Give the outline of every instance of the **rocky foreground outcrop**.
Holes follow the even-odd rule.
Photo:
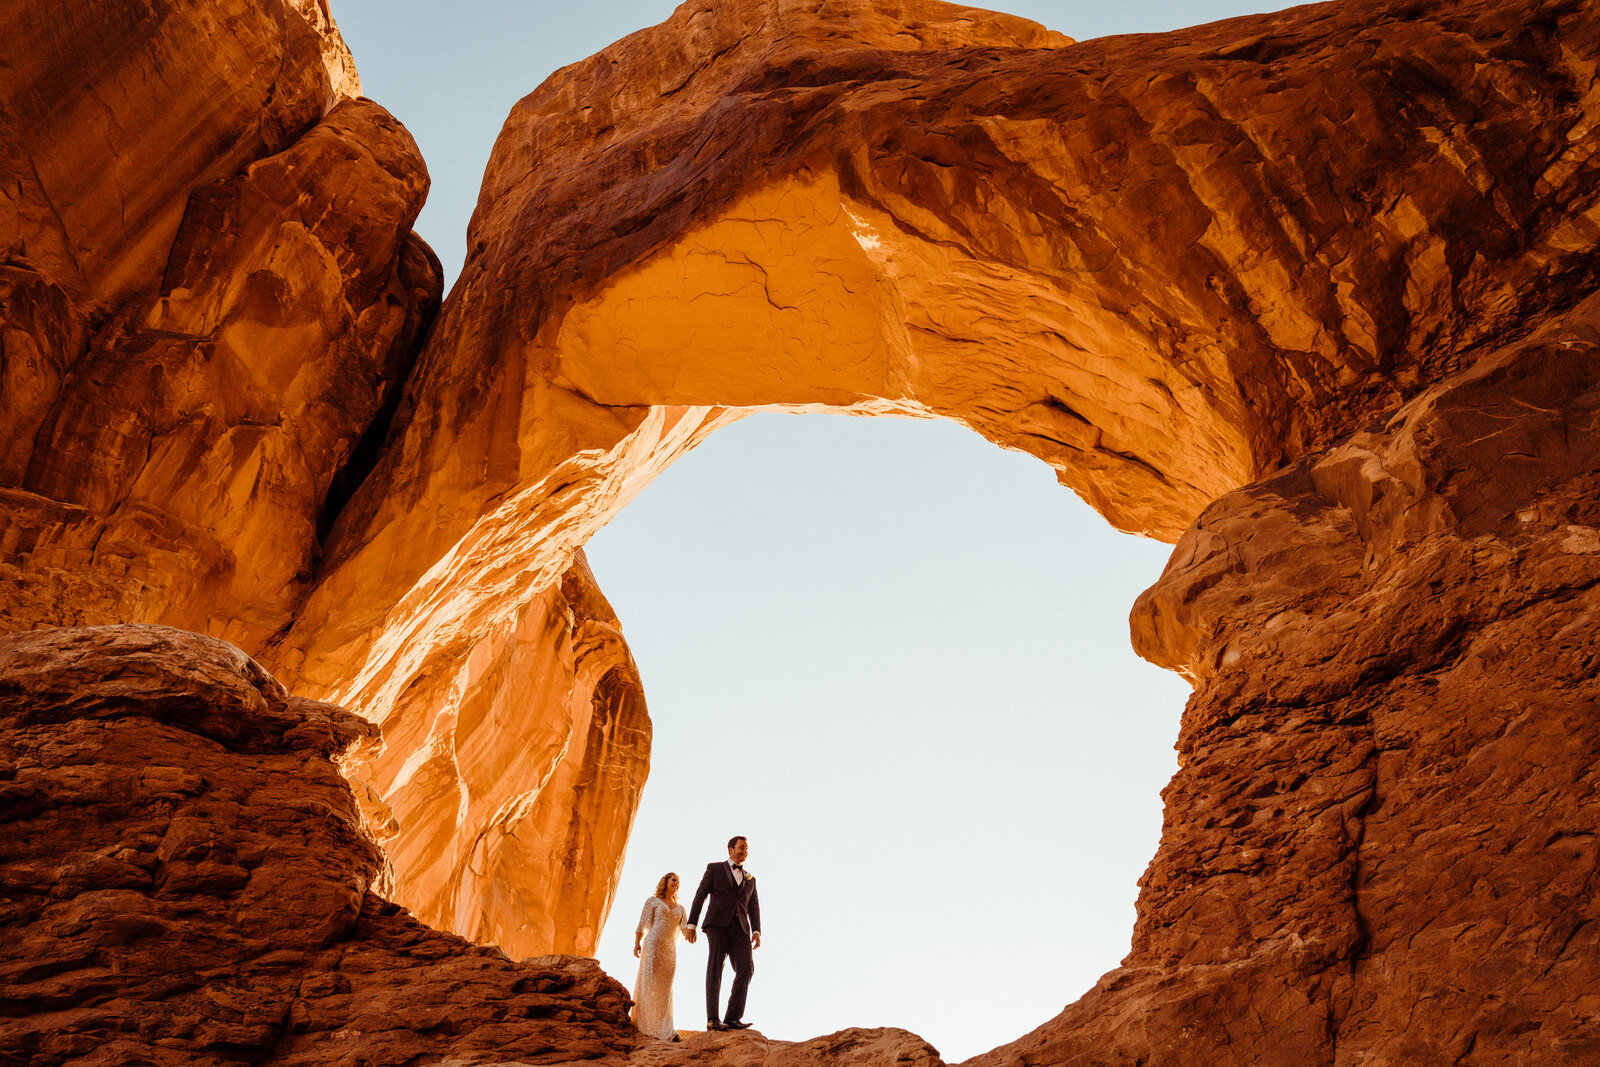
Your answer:
[[[1600,8],[1580,0],[1347,0],[1169,34],[1076,43],[1022,20],[920,0],[727,0],[693,5],[550,79],[512,111],[486,174],[463,276],[436,321],[437,266],[408,229],[427,185],[411,139],[354,85],[328,12],[309,0],[90,2],[63,9],[32,3],[0,13],[0,244],[0,375],[0,627],[157,621],[232,639],[301,692],[381,722],[388,747],[358,744],[371,728],[329,705],[294,699],[228,647],[164,630],[71,630],[9,638],[5,746],[5,1047],[24,1057],[281,1058],[471,1058],[935,1062],[921,1041],[889,1030],[770,1046],[751,1034],[643,1044],[621,1019],[621,990],[577,962],[510,960],[432,931],[381,900],[518,956],[591,949],[606,911],[648,759],[649,726],[638,676],[580,545],[658,472],[714,429],[756,407],[949,417],[1041,459],[1118,526],[1177,541],[1173,562],[1132,614],[1139,651],[1193,679],[1160,849],[1145,877],[1130,956],[1081,1001],[981,1064],[1591,1062],[1600,1058],[1596,923],[1600,513]]]
[[[0,638],[0,928],[0,1062],[36,1064],[231,1063],[399,1065],[419,1062],[544,1064],[582,1061],[655,1067],[707,1062],[731,1064],[939,1064],[933,1049],[904,1031],[847,1031],[805,1043],[770,1042],[756,1033],[694,1035],[680,1047],[643,1037],[627,1023],[628,993],[588,959],[553,956],[513,962],[498,950],[432,930],[373,891],[385,863],[338,764],[380,741],[373,725],[336,707],[294,697],[244,654],[222,641],[166,627],[129,625],[43,631]]]
[[[378,736],[371,724],[338,708],[293,697],[249,658],[222,641],[162,626],[116,626],[43,631],[0,638],[0,1000],[0,1063],[405,1063],[429,1060],[565,1062],[627,1052],[639,1037],[627,1021],[628,994],[589,960],[553,956],[514,964],[499,951],[430,929],[371,891],[385,863],[336,764]]]

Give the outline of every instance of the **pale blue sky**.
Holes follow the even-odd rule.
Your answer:
[[[719,432],[659,479],[590,543],[591,566],[618,613],[641,670],[655,726],[654,761],[600,960],[612,975],[633,986],[632,929],[641,905],[664,870],[678,870],[690,890],[731,833],[749,834],[767,930],[746,1016],[772,1037],[798,1040],[850,1026],[901,1026],[925,1036],[953,1063],[1017,1036],[1060,1011],[1128,951],[1137,881],[1159,842],[1161,789],[1175,769],[1172,747],[1188,686],[1132,655],[1126,613],[1167,560],[1168,546],[1116,534],[1033,458],[1002,451],[953,423],[763,413]],[[502,0],[334,0],[334,11],[360,67],[365,91],[401,119],[420,143],[435,184],[417,228],[439,253],[453,282],[486,156],[508,108],[552,71],[671,13],[673,3],[617,0],[584,4]],[[1274,7],[1243,2],[1034,3],[1003,6],[1075,37],[1168,29]],[[679,947],[677,1024],[702,1026],[704,943]]]

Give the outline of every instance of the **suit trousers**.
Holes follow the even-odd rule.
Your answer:
[[[707,1021],[742,1022],[749,985],[754,969],[750,937],[736,920],[731,925],[702,928],[708,940],[709,953],[706,980]],[[724,961],[732,962],[735,977],[731,987],[725,1015],[718,1015]]]

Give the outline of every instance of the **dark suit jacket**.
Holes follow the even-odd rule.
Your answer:
[[[754,877],[746,876],[742,884],[736,884],[730,864],[726,861],[709,864],[693,898],[688,925],[700,927],[698,919],[702,906],[709,899],[704,926],[709,927],[729,926],[737,922],[747,934],[760,931],[759,903]]]

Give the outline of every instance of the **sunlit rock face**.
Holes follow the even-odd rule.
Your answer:
[[[409,229],[424,199],[428,177],[412,139],[390,115],[357,93],[353,65],[327,14],[315,0],[11,3],[0,16],[0,246],[7,256],[0,279],[0,628],[155,620],[218,635],[255,650],[284,628],[318,558],[318,526],[349,491],[338,479],[408,368],[440,290],[438,263]]]
[[[756,407],[949,417],[1044,460],[1119,527],[1175,540],[1210,501],[1325,447],[1573,304],[1595,278],[1593,16],[1589,8],[1467,2],[1420,8],[1339,3],[1170,34],[1076,43],[1021,20],[937,4],[730,2],[693,6],[552,77],[512,111],[487,170],[463,275],[430,335],[380,463],[339,517],[315,588],[270,662],[299,688],[380,720],[393,743],[368,780],[396,812],[397,896],[458,931],[491,931],[514,951],[588,951],[588,922],[529,888],[572,858],[560,849],[484,880],[467,859],[534,803],[573,808],[579,796],[553,797],[558,736],[577,737],[587,694],[576,619],[554,600],[581,543],[657,473],[714,428]],[[592,839],[621,841],[644,766],[583,772],[612,790]],[[601,913],[616,859],[594,845],[581,915]],[[539,663],[575,685],[504,686],[502,663]],[[483,741],[491,729],[533,739],[513,761]]]
[[[15,5],[0,16],[0,98],[4,98],[0,236],[8,256],[0,283],[0,629],[154,621],[217,635],[269,658],[315,571],[330,524],[370,465],[440,294],[438,262],[410,228],[427,192],[427,172],[408,133],[376,104],[358,98],[353,66],[325,8],[313,1],[240,0],[234,3]],[[452,700],[430,702],[426,689],[362,710],[392,729],[390,752],[352,771],[359,798],[393,851],[403,897],[434,923],[529,953],[563,946],[590,951],[603,922],[648,761],[649,726],[639,685],[615,618],[581,561],[569,551],[553,581],[541,583],[464,666],[467,676]],[[452,588],[478,624],[481,587]]]
[[[294,697],[238,649],[216,639],[165,627],[132,625],[53,630],[0,637],[0,912],[6,935],[0,941],[0,1061],[26,1064],[249,1063],[569,1062],[626,1053],[640,1038],[626,1020],[627,992],[589,960],[555,957],[513,963],[498,951],[428,928],[372,891],[384,861],[337,766],[378,737],[372,724],[338,708]]]
[[[393,893],[426,922],[526,956],[551,951],[591,955],[606,918],[649,762],[650,726],[638,677],[616,621],[580,554],[566,574],[456,664],[429,663],[424,669],[450,670],[462,688],[455,700],[430,703],[431,690],[415,685],[381,714],[387,745],[381,755],[352,765],[355,788],[377,806],[396,876]]]

